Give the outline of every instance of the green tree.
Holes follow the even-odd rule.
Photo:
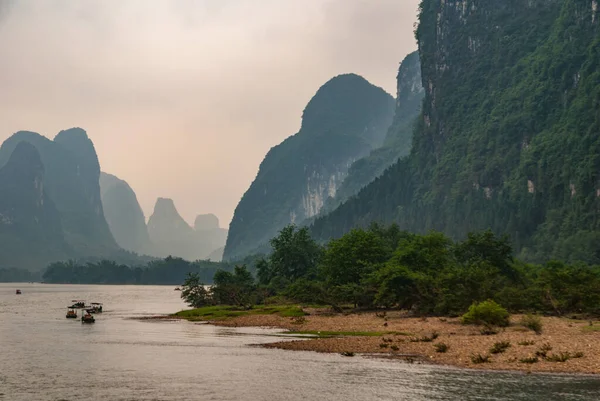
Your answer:
[[[308,228],[304,227],[298,229],[295,225],[288,225],[280,231],[279,235],[270,241],[273,250],[269,258],[270,272],[270,277],[281,276],[293,281],[305,276],[309,278],[316,276],[317,266],[322,253],[322,249],[312,238],[309,233]]]
[[[213,279],[214,283],[212,290],[213,297],[216,302],[220,304],[226,304],[239,306],[249,308],[256,299],[256,288],[252,274],[248,270],[245,265],[236,265],[233,273],[222,270],[218,270],[215,274]]]
[[[200,280],[200,276],[196,273],[189,273],[183,284],[181,294],[181,298],[189,305],[195,308],[199,308],[205,306],[210,305],[212,302],[210,295],[204,284]]]
[[[359,284],[361,280],[374,271],[377,265],[384,263],[389,257],[384,240],[373,232],[360,229],[354,229],[339,239],[333,239],[326,246],[320,266],[320,274],[328,284],[335,286],[350,284]]]

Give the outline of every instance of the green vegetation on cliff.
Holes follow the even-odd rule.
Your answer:
[[[270,150],[261,164],[257,176],[237,206],[231,223],[224,254],[226,260],[235,259],[253,252],[260,246],[267,243],[280,229],[290,223],[303,221],[318,214],[329,197],[333,196],[345,177],[352,162],[369,154],[371,150],[380,146],[384,141],[387,129],[393,120],[394,99],[383,90],[372,85],[363,78],[352,73],[335,77],[321,87],[305,108],[300,131]]]
[[[564,1],[422,0],[417,33],[424,85],[426,91],[422,115],[414,134],[411,155],[396,164],[344,205],[314,223],[312,233],[322,240],[339,237],[353,227],[366,226],[372,221],[397,222],[401,228],[422,233],[434,228],[454,238],[465,238],[470,231],[490,229],[509,236],[520,256],[529,260],[556,259],[600,263],[600,100],[600,16],[594,2]]]

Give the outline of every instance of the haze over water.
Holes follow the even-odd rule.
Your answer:
[[[417,365],[364,357],[347,358],[338,355],[272,350],[248,345],[275,341],[276,330],[224,328],[181,321],[174,322],[134,320],[130,317],[169,313],[185,308],[172,286],[98,286],[23,284],[0,284],[0,400],[112,400],[356,400],[544,400],[597,400],[600,389],[600,379],[589,376],[543,375],[468,371],[437,366]],[[66,307],[72,299],[104,302],[106,312],[98,316],[95,325],[85,325],[65,318]],[[15,296],[15,288],[20,288],[24,294]]]

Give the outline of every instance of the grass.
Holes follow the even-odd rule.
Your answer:
[[[300,317],[305,315],[304,311],[299,307],[294,305],[259,305],[247,310],[238,307],[230,306],[211,306],[188,310],[181,311],[173,315],[179,317],[192,321],[223,320],[234,317],[250,315],[276,315],[284,317]]]
[[[510,342],[506,341],[501,341],[503,342],[496,342],[490,349],[490,353],[495,354],[503,353],[511,346]]]
[[[520,324],[520,325],[533,331],[538,335],[542,333],[543,325],[540,317],[532,315],[533,314],[528,314],[521,319]]]
[[[536,357],[527,357],[519,360],[519,362],[529,364],[537,363],[540,360]]]
[[[392,332],[388,331],[384,332],[378,332],[356,331],[290,331],[285,334],[300,335],[313,335],[321,338],[338,337],[348,336],[373,337],[380,337],[386,335],[409,335],[401,332]],[[382,339],[387,343],[388,339]]]
[[[443,343],[436,343],[435,345],[434,343],[434,347],[437,353],[445,353],[448,351],[449,347],[447,344]]]
[[[489,355],[473,354],[471,357],[471,359],[472,363],[476,364],[487,363],[492,362],[490,361],[490,357]]]
[[[600,330],[600,325],[587,325],[582,328],[584,332],[599,332]]]

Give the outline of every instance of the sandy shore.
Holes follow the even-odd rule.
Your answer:
[[[589,321],[550,317],[542,318],[544,332],[540,335],[518,325],[521,316],[512,316],[510,326],[493,335],[481,335],[481,327],[460,325],[459,319],[429,318],[425,319],[408,317],[399,312],[387,313],[385,318],[372,313],[323,315],[317,310],[306,310],[311,314],[303,318],[292,318],[273,315],[256,315],[242,316],[211,322],[216,325],[235,327],[264,327],[279,328],[297,332],[311,331],[332,332],[370,332],[377,335],[363,336],[348,335],[324,338],[286,340],[265,345],[272,348],[337,353],[351,352],[358,354],[371,354],[468,368],[494,370],[515,370],[529,372],[554,372],[600,374],[600,322],[591,327]],[[538,356],[536,364],[521,362],[526,358],[536,358],[536,352],[545,346],[552,349],[545,352],[550,356],[568,352],[571,356],[579,353],[584,355],[562,362],[553,362]],[[503,353],[491,354],[490,349],[496,342],[509,342],[510,346]],[[490,356],[489,362],[473,363],[472,355]],[[449,346],[445,353],[436,352],[435,346],[438,342]],[[415,341],[424,337],[431,337],[434,332],[439,336],[431,342]]]

